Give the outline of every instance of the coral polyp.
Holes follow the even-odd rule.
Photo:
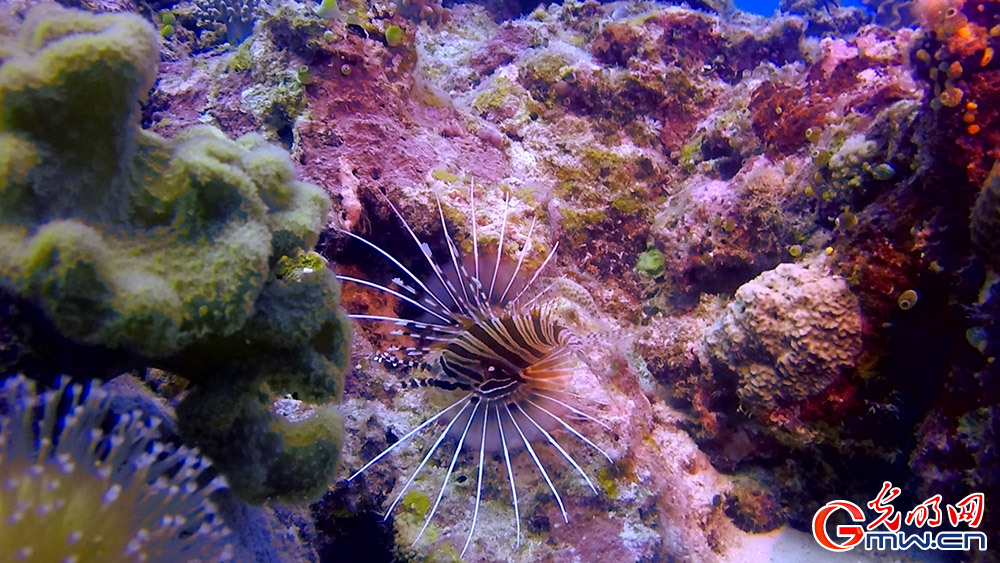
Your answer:
[[[416,341],[400,350],[418,362],[408,362],[434,374],[420,383],[456,393],[449,405],[421,423],[350,476],[351,481],[420,432],[439,425],[438,435],[386,510],[386,518],[404,498],[418,476],[447,440],[457,442],[449,458],[444,480],[413,544],[424,535],[446,492],[450,479],[463,452],[468,450],[477,464],[475,505],[462,553],[468,549],[476,528],[483,491],[483,473],[487,454],[502,454],[504,477],[509,484],[518,544],[521,538],[521,522],[512,456],[526,451],[556,502],[563,520],[570,523],[565,504],[537,450],[539,444],[548,444],[577,472],[595,495],[599,493],[592,480],[556,436],[567,432],[614,463],[611,457],[570,421],[602,422],[575,405],[572,378],[581,365],[578,359],[581,341],[562,321],[557,301],[543,299],[559,283],[553,282],[541,290],[536,284],[542,271],[553,257],[559,244],[553,246],[537,270],[530,272],[524,267],[536,221],[532,221],[525,243],[515,264],[497,252],[480,250],[475,220],[471,226],[473,255],[463,260],[448,230],[439,200],[438,210],[448,249],[448,259],[441,266],[392,203],[388,203],[422,252],[435,275],[426,283],[387,251],[353,233],[344,233],[366,244],[396,265],[415,287],[397,279],[393,282],[406,293],[362,279],[339,275],[342,281],[359,284],[387,293],[422,312],[418,319],[364,314],[351,315],[359,321],[394,323],[402,328],[396,332]],[[504,204],[504,214],[497,248],[503,248],[509,209],[509,195]],[[470,188],[469,197],[475,218],[474,191]]]
[[[22,377],[11,377],[0,386],[0,560],[38,562],[173,561],[225,561],[233,558],[233,546],[227,542],[230,532],[221,521],[209,496],[227,485],[222,477],[209,478],[209,462],[191,448],[173,446],[159,441],[160,420],[142,415],[139,410],[116,417],[110,411],[111,395],[98,384],[70,385],[65,378],[56,389],[36,395],[34,383]]]

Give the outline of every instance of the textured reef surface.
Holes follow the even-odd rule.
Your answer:
[[[625,561],[818,560],[828,556],[808,534],[815,511],[836,498],[864,507],[888,480],[902,490],[894,505],[902,513],[939,493],[947,504],[980,491],[988,504],[1000,498],[997,435],[1000,411],[1000,164],[1000,3],[993,0],[882,0],[866,10],[807,0],[786,3],[772,18],[746,14],[723,2],[526,2],[411,0],[64,0],[9,0],[0,5],[0,378],[0,473],[19,483],[10,503],[0,493],[0,538],[61,534],[52,552],[13,540],[0,542],[0,560],[102,556],[119,549],[133,560],[344,561]],[[350,322],[346,315],[418,318],[403,299],[339,275],[405,291],[410,282],[388,258],[350,235],[363,237],[428,283],[435,276],[424,254],[500,255],[542,276],[525,297],[543,300],[576,339],[572,395],[585,413],[534,446],[504,454],[469,449],[453,459],[455,435],[411,478],[449,421],[441,419],[351,480],[356,470],[457,399],[434,366],[404,362],[413,340],[391,322]],[[123,526],[102,546],[77,524],[82,509],[111,514],[109,522],[159,522],[159,538]],[[47,476],[61,471],[65,480],[110,483],[106,492],[69,508]],[[980,529],[998,546],[1000,526],[988,511]],[[188,483],[180,501],[167,481]]]

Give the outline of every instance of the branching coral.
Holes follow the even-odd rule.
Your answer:
[[[33,9],[0,68],[0,278],[0,286],[39,305],[59,331],[76,342],[133,353],[144,364],[166,368],[198,384],[180,410],[182,432],[208,452],[244,498],[257,501],[273,496],[315,495],[332,477],[341,438],[335,413],[329,411],[305,438],[301,426],[288,426],[269,412],[272,401],[288,393],[319,404],[338,397],[342,387],[350,328],[339,307],[339,287],[327,268],[288,268],[288,258],[300,257],[315,244],[330,203],[320,188],[296,181],[288,155],[252,133],[234,142],[212,127],[192,127],[167,140],[139,128],[135,108],[155,79],[158,58],[156,33],[139,17],[128,15],[92,15],[51,7]],[[284,478],[287,462],[295,468],[295,478]],[[205,414],[196,421],[183,416]]]
[[[99,385],[69,385],[66,379],[54,390],[36,395],[34,384],[22,377],[11,377],[0,386],[0,504],[0,559],[7,561],[163,561],[215,561],[232,559],[232,546],[226,541],[230,533],[217,516],[209,495],[226,485],[222,478],[206,479],[208,464],[197,451],[158,442],[160,420],[143,417],[138,411],[117,417],[108,412],[112,396]]]

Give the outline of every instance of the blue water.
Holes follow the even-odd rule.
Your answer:
[[[738,8],[745,11],[766,16],[771,16],[778,8],[779,0],[736,0],[735,3]],[[841,0],[840,5],[846,7],[851,6],[864,7],[859,0]]]

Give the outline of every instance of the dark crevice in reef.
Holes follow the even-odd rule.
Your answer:
[[[363,208],[369,210],[384,209],[383,213],[371,211],[361,219],[361,223],[352,231],[363,237],[398,260],[422,281],[434,275],[408,231],[382,199],[369,192],[361,191],[359,195]],[[317,246],[317,251],[332,262],[357,268],[365,274],[362,278],[387,286],[393,278],[409,279],[386,258],[365,244],[334,231],[323,231]],[[439,230],[431,235],[416,234],[422,241],[427,243],[439,261],[449,253]]]
[[[367,563],[391,563],[402,560],[394,550],[393,518],[383,520],[382,514],[373,506],[356,506],[360,502],[365,503],[372,498],[361,494],[356,484],[348,483],[328,491],[321,500],[310,507],[320,541],[316,547],[321,563],[332,563],[346,561],[363,561]]]
[[[268,125],[272,127],[275,131],[279,141],[285,149],[290,150],[294,143],[294,131],[293,129],[294,119],[288,115],[284,109],[276,107],[272,114],[268,120]]]
[[[715,161],[713,168],[721,180],[731,180],[741,169],[745,158],[738,147],[732,145],[730,140],[717,132],[715,132],[705,138],[701,146],[702,157],[707,161]]]
[[[530,13],[536,8],[540,6],[545,7],[546,3],[538,0],[478,0],[474,2],[467,2],[459,0],[443,0],[442,6],[449,9],[462,4],[479,4],[485,7],[488,13],[493,16],[494,20],[498,22],[515,19],[526,15]]]
[[[141,366],[137,359],[129,353],[100,346],[91,346],[78,343],[63,336],[39,307],[0,288],[0,375],[20,373],[49,385],[53,385],[59,376],[65,375],[85,381],[94,378],[107,379]]]

